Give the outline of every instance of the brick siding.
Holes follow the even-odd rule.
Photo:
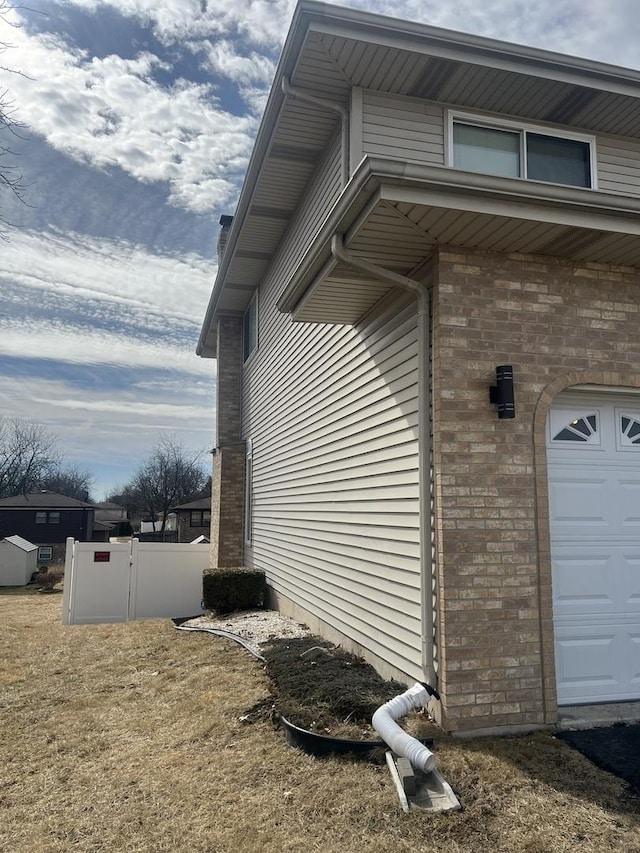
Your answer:
[[[556,393],[574,384],[640,386],[640,339],[637,333],[640,305],[640,272],[629,268],[575,263],[524,255],[496,255],[457,249],[442,249],[434,269],[434,448],[438,569],[440,677],[445,729],[462,730],[549,723],[556,720],[545,430],[546,417]],[[497,364],[514,364],[516,419],[500,421],[488,397]]]
[[[242,317],[223,316],[218,320],[217,355],[217,444],[214,460],[212,484],[211,567],[229,567],[243,565],[244,468],[245,464],[245,446],[241,438],[242,361]]]

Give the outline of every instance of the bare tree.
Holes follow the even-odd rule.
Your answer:
[[[50,433],[44,425],[19,419],[9,419],[0,417],[0,497],[22,494],[41,488],[41,482],[59,466],[62,457],[57,445],[57,438]]]
[[[91,502],[91,489],[93,485],[93,477],[89,472],[72,465],[66,465],[53,469],[39,481],[39,488],[61,494],[74,499],[86,502]]]
[[[19,201],[26,204],[25,193],[27,185],[21,172],[15,161],[20,155],[15,149],[15,142],[25,138],[23,134],[27,126],[17,118],[17,107],[8,89],[0,89],[0,197],[4,197],[8,191]],[[15,9],[24,7],[14,5],[4,0],[0,0],[0,18],[7,20],[8,13]],[[2,63],[0,69],[5,72],[25,76],[19,70],[9,67]],[[4,53],[13,46],[7,42],[0,42],[0,55]],[[9,224],[5,218],[0,215],[0,222],[5,226]],[[6,237],[6,233],[0,230],[0,237]]]
[[[207,476],[199,460],[200,454],[190,453],[173,439],[163,434],[149,457],[136,472],[131,482],[120,489],[120,496],[126,496],[129,511],[134,508],[141,512],[152,521],[160,520],[160,532],[164,532],[168,513],[175,506],[200,497],[207,482]],[[111,499],[116,499],[115,494]]]

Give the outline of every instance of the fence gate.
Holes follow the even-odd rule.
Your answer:
[[[140,543],[136,538],[126,543],[99,543],[77,542],[70,538],[67,542],[66,552],[62,624],[106,623],[148,618],[196,616],[202,612],[202,574],[208,566],[209,550],[206,545],[194,544]]]

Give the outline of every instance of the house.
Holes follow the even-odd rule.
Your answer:
[[[211,497],[209,496],[174,507],[173,511],[177,517],[178,542],[191,542],[196,538],[202,536],[209,537],[211,522]]]
[[[105,525],[115,526],[122,521],[127,521],[127,508],[111,501],[104,501],[94,504],[95,511],[94,514],[96,522],[100,522]]]
[[[640,482],[640,72],[305,0],[294,14],[234,218],[223,222],[222,255],[198,346],[199,355],[217,359],[217,438],[212,505],[212,565],[243,564],[264,569],[275,606],[368,658],[385,675],[428,681],[441,691],[440,722],[451,732],[517,731],[553,724],[566,706],[640,700],[640,516],[636,504]]]
[[[17,535],[4,538],[0,542],[0,586],[22,586],[28,584],[37,567],[38,546]]]
[[[94,508],[91,504],[48,491],[42,491],[0,499],[0,537],[11,537],[16,535],[36,544],[38,548],[38,564],[64,560],[66,538],[71,537],[84,541],[93,540],[94,516]]]

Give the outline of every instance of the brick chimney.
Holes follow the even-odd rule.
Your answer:
[[[231,227],[233,220],[233,216],[229,215],[222,215],[220,218],[220,223],[221,227],[218,238],[217,250],[218,256],[218,262],[219,264],[222,260]]]

